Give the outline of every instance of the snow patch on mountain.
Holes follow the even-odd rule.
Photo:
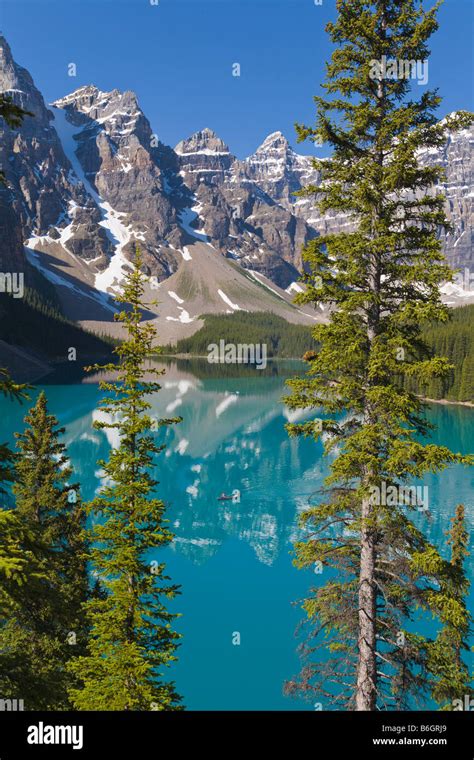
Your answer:
[[[175,150],[176,153],[181,156],[205,155],[209,156],[220,155],[230,155],[229,151],[219,150],[212,150],[207,148],[193,151],[184,151],[178,148],[178,145]]]
[[[299,293],[303,293],[304,291],[303,287],[298,283],[297,282],[293,282],[286,288],[286,292],[289,294],[294,293],[292,292]]]
[[[57,132],[61,139],[63,148],[76,174],[88,193],[94,200],[101,211],[103,218],[99,224],[106,230],[108,236],[115,248],[115,252],[111,258],[109,264],[105,270],[96,274],[95,279],[95,286],[98,291],[106,292],[110,289],[117,289],[124,275],[126,269],[130,266],[123,252],[124,247],[128,244],[131,238],[131,228],[123,224],[120,217],[126,215],[116,211],[98,195],[86,177],[76,153],[77,145],[76,136],[82,131],[68,121],[66,112],[60,108],[52,107]]]
[[[180,298],[176,293],[172,291],[168,291],[168,293],[170,296],[170,297],[174,299],[177,303],[182,304],[184,303],[183,299]]]
[[[41,272],[46,279],[54,285],[67,288],[76,295],[92,300],[113,313],[117,311],[116,307],[112,303],[106,294],[91,289],[87,290],[76,285],[66,277],[60,275],[57,270],[53,271],[43,264],[41,253],[35,251],[35,247],[39,244],[47,242],[54,243],[59,242],[47,236],[33,236],[27,240],[26,239],[24,248],[26,257],[29,263]]]
[[[166,317],[167,321],[179,322],[185,324],[192,323],[197,317],[190,317],[189,312],[182,307],[179,306],[177,307],[180,312],[180,317],[174,317],[168,316]]]
[[[442,299],[446,304],[451,305],[461,306],[463,300],[471,303],[474,299],[474,289],[467,288],[462,285],[453,282],[449,282],[440,287],[440,291],[442,295]]]
[[[202,223],[198,213],[201,211],[201,204],[198,203],[190,208],[185,208],[178,213],[181,227],[191,236],[203,242],[208,242],[208,237],[203,229],[205,228],[197,229],[191,225],[197,221],[197,220]]]
[[[243,310],[238,305],[233,303],[224,292],[220,289],[218,289],[218,293],[222,300],[229,306],[234,310]]]

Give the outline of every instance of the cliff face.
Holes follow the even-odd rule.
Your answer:
[[[316,233],[297,213],[297,208],[292,201],[292,192],[300,188],[305,177],[314,175],[309,158],[297,156],[280,133],[271,134],[254,155],[245,161],[236,160],[222,140],[212,130],[206,129],[177,144],[175,149],[184,183],[195,193],[196,203],[195,210],[199,212],[203,229],[216,249],[225,255],[239,262],[244,268],[260,272],[285,289],[297,277],[301,262],[301,246]]]
[[[21,226],[18,218],[13,209],[13,195],[8,189],[0,185],[0,271],[4,273],[17,273],[24,272],[26,264],[26,260],[23,248],[23,236]]]
[[[450,134],[443,150],[426,152],[420,157],[421,161],[439,164],[444,168],[446,176],[441,186],[446,196],[448,215],[454,229],[444,238],[445,253],[452,268],[467,268],[474,274],[474,232],[473,228],[474,212],[474,128]],[[474,278],[471,286],[474,291]]]
[[[160,144],[139,107],[134,93],[114,91],[106,93],[90,85],[54,103],[55,124],[76,172],[89,194],[94,198],[102,213],[102,226],[107,229],[111,238],[122,229],[124,256],[129,256],[135,243],[140,242],[143,254],[151,273],[162,278],[170,275],[176,268],[179,259],[172,250],[183,245],[186,238],[179,224],[179,210],[184,201],[185,190],[174,173],[172,152]]]
[[[29,73],[14,62],[10,49],[4,38],[0,38],[0,90],[10,95],[16,104],[33,113],[34,117],[26,117],[20,130],[10,130],[3,123],[0,127],[0,163],[4,170],[12,195],[12,207],[19,221],[24,239],[34,236],[49,236],[57,240],[67,223],[74,219],[74,234],[68,234],[73,254],[89,259],[99,256],[105,257],[111,248],[104,231],[98,224],[100,216],[96,205],[77,180],[53,124],[54,120],[51,111],[46,107],[42,96],[35,86]]]

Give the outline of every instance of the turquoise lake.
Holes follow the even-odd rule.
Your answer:
[[[263,374],[257,370],[225,376],[214,366],[197,362],[170,362],[162,379],[162,389],[152,400],[154,416],[183,416],[183,422],[166,430],[166,450],[157,459],[155,476],[160,482],[157,492],[168,505],[168,517],[176,539],[165,551],[168,571],[175,582],[182,584],[182,593],[172,608],[183,615],[176,624],[184,636],[179,652],[179,662],[169,670],[188,709],[312,710],[314,705],[283,696],[282,685],[299,671],[295,630],[303,615],[295,602],[322,577],[295,569],[292,563],[292,544],[298,534],[297,516],[316,495],[329,468],[319,443],[288,438],[283,424],[295,418],[281,402],[286,376],[304,371],[302,365],[271,364]],[[96,460],[106,457],[115,432],[93,430],[92,421],[105,418],[97,406],[101,393],[93,377],[82,383],[44,385],[50,409],[66,429],[65,440],[77,480],[81,483],[83,499],[91,499],[100,484],[100,470]],[[455,466],[436,476],[427,476],[422,483],[429,488],[430,515],[420,513],[414,518],[436,544],[446,550],[446,532],[456,504],[465,503],[472,535],[474,470]],[[427,416],[438,426],[431,439],[463,453],[473,452],[474,409],[459,406],[430,405]],[[13,431],[21,430],[27,407],[1,399],[2,441],[13,440]],[[240,503],[217,501],[218,495],[240,490]],[[233,645],[233,635],[240,633],[240,645]]]

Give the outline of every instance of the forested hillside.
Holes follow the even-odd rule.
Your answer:
[[[0,339],[11,345],[18,346],[50,359],[66,359],[68,350],[72,347],[83,354],[106,354],[111,350],[112,342],[110,338],[95,335],[88,332],[64,317],[54,289],[44,278],[37,274],[30,287],[26,285],[23,298],[17,299],[5,293],[0,293]]]
[[[223,340],[227,343],[266,344],[268,358],[301,358],[306,351],[318,347],[311,335],[311,328],[287,323],[284,319],[270,313],[258,314],[240,312],[227,315],[204,315],[205,325],[193,335],[177,342],[176,346],[166,346],[165,352],[196,355],[207,355],[209,345]],[[418,394],[435,399],[445,399],[457,401],[474,401],[474,304],[453,310],[450,323],[429,325],[423,332],[424,337],[437,356],[446,356],[455,366],[448,377],[441,379],[432,379],[427,386],[422,386],[416,378],[406,379],[405,385]]]
[[[272,313],[257,313],[238,312],[230,315],[204,315],[205,324],[200,330],[190,337],[179,340],[173,350],[179,353],[187,353],[197,355],[207,355],[209,345],[223,340],[227,343],[240,344],[266,344],[268,358],[299,358],[309,349],[315,348],[316,344],[311,335],[312,328],[288,323],[282,318]]]
[[[453,310],[450,322],[430,326],[424,330],[424,337],[437,355],[447,357],[455,367],[446,378],[440,379],[433,378],[427,385],[422,387],[415,377],[406,381],[407,387],[424,396],[435,399],[443,398],[456,401],[474,401],[474,304]]]

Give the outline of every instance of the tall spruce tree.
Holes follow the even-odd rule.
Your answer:
[[[32,559],[34,571],[13,597],[14,603],[0,631],[0,643],[2,667],[0,677],[1,693],[22,697],[28,709],[65,709],[69,707],[68,689],[74,682],[65,664],[84,649],[86,637],[85,622],[82,606],[87,596],[87,579],[84,558],[84,514],[78,494],[78,485],[71,482],[72,471],[67,458],[65,446],[58,438],[65,432],[58,425],[56,418],[48,413],[46,397],[43,391],[25,419],[27,426],[23,434],[17,434],[18,455],[15,459],[15,483],[12,489],[16,500],[14,515],[19,531],[18,543],[21,550]]]
[[[434,113],[441,100],[435,92],[427,91],[410,101],[412,62],[428,60],[427,40],[437,27],[437,6],[426,12],[417,0],[337,0],[338,19],[326,27],[336,47],[327,66],[326,96],[315,98],[317,117],[315,128],[297,125],[299,139],[327,143],[334,149],[330,158],[314,163],[321,173],[321,187],[309,186],[301,194],[315,198],[320,211],[346,212],[353,226],[340,233],[324,235],[309,242],[303,250],[306,289],[296,302],[329,304],[332,308],[330,323],[316,326],[313,337],[321,344],[306,376],[289,381],[293,393],[285,400],[292,409],[311,408],[322,409],[326,419],[287,425],[290,435],[324,436],[325,452],[335,455],[327,481],[328,495],[302,517],[310,535],[296,547],[298,564],[305,567],[317,562],[344,573],[313,590],[304,605],[313,626],[305,649],[306,663],[299,681],[288,686],[309,694],[323,690],[327,699],[357,710],[389,709],[411,704],[409,699],[429,688],[427,641],[403,628],[417,604],[429,606],[428,579],[424,573],[434,550],[414,527],[402,499],[390,504],[373,497],[390,487],[411,486],[428,471],[439,471],[451,463],[469,461],[445,447],[422,442],[429,429],[420,400],[403,387],[403,376],[416,376],[423,384],[450,371],[447,360],[432,355],[421,338],[420,327],[426,320],[445,321],[449,312],[440,299],[439,285],[453,276],[443,257],[438,232],[447,225],[443,196],[432,189],[441,176],[440,168],[419,165],[418,151],[444,145],[447,129],[455,130],[470,122],[470,115],[462,113],[438,123]],[[323,635],[331,656],[325,663],[315,661],[315,648]]]
[[[100,581],[102,593],[88,602],[87,609],[91,630],[87,655],[74,661],[70,667],[82,684],[70,693],[77,709],[128,710],[179,710],[180,700],[173,683],[164,681],[163,671],[174,660],[179,636],[171,627],[176,615],[169,612],[164,604],[179,592],[179,587],[169,582],[164,563],[151,552],[169,544],[173,537],[166,525],[164,503],[155,496],[156,482],[150,473],[154,457],[165,447],[157,444],[153,431],[178,421],[180,418],[154,421],[148,411],[152,407],[146,398],[160,390],[159,383],[146,378],[163,374],[147,364],[147,358],[157,351],[153,346],[156,330],[151,321],[142,325],[142,315],[145,278],[141,271],[142,259],[137,248],[133,270],[126,275],[122,293],[115,299],[126,307],[115,317],[123,324],[126,338],[115,350],[119,358],[118,369],[113,363],[92,368],[118,372],[116,382],[103,381],[99,386],[110,394],[101,401],[101,408],[109,420],[94,423],[96,428],[116,430],[119,440],[118,446],[112,450],[107,461],[99,462],[103,472],[103,484],[97,497],[86,506],[94,525],[91,534],[91,561],[94,573]]]

